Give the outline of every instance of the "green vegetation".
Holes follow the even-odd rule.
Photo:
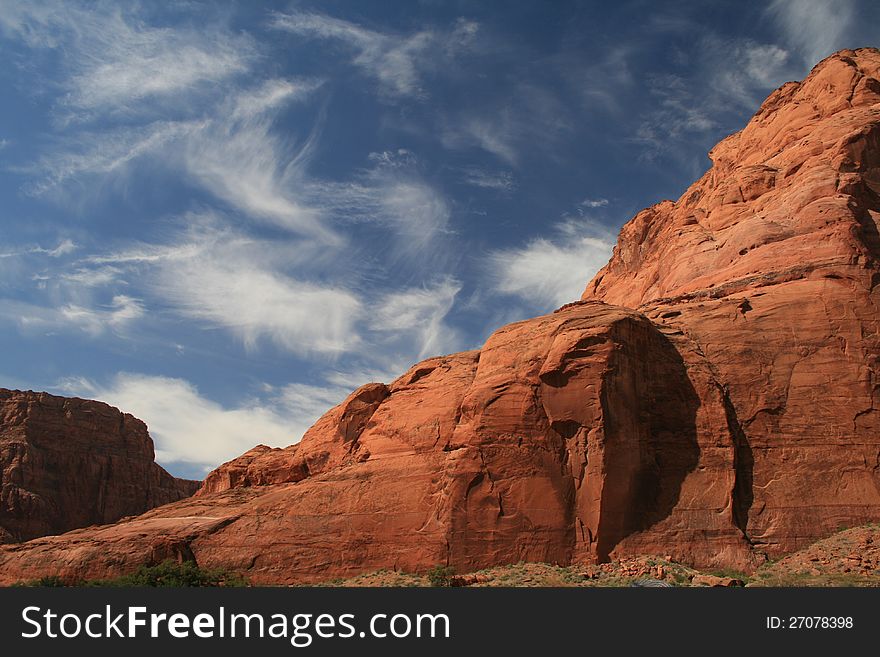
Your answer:
[[[880,586],[880,576],[872,575],[862,575],[846,573],[823,573],[818,575],[801,571],[797,572],[765,573],[760,571],[751,579],[751,586],[760,587],[874,587]]]
[[[38,579],[14,584],[15,587],[64,587],[68,585],[58,576],[48,576]]]
[[[246,586],[247,582],[239,575],[229,572],[224,569],[203,569],[198,567],[195,562],[190,561],[179,563],[167,560],[155,566],[142,566],[132,574],[109,580],[99,580],[85,583],[89,586],[144,587],[212,587],[231,586],[235,587]]]
[[[304,586],[329,587],[425,587],[429,584],[427,578],[421,575],[384,569],[365,573],[349,578],[336,578],[315,584],[304,585]]]
[[[64,586],[83,587],[170,587],[174,588],[193,587],[239,587],[248,585],[247,581],[239,575],[223,569],[201,569],[196,563],[189,561],[181,563],[169,560],[153,566],[142,566],[133,573],[112,579],[96,580],[66,581],[56,576],[45,577],[37,580],[22,582],[17,586],[36,587],[60,587]]]
[[[708,574],[720,577],[726,577],[740,580],[747,584],[751,578],[747,573],[736,569],[728,568],[721,568],[719,569],[714,569],[706,571]]]
[[[453,578],[455,574],[454,569],[448,566],[443,566],[437,565],[427,573],[428,580],[431,586],[436,587],[450,587],[453,583]]]

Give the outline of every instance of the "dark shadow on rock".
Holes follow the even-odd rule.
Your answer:
[[[857,203],[852,206],[853,214],[858,224],[860,237],[873,258],[880,258],[880,233],[876,222],[873,216],[869,210],[880,207],[880,196],[865,185],[864,190]]]
[[[699,464],[700,452],[697,438],[696,417],[701,401],[690,380],[684,360],[671,341],[652,324],[646,322],[622,340],[622,347],[612,355],[612,369],[603,391],[603,406],[605,410],[605,453],[606,477],[602,494],[602,506],[596,551],[600,561],[607,560],[614,547],[629,535],[645,530],[669,516],[678,503],[684,478]]]
[[[753,480],[754,458],[749,440],[738,419],[736,411],[725,389],[724,394],[725,411],[729,431],[734,441],[734,457],[735,479],[732,504],[733,510],[733,520],[747,541],[751,542],[748,532],[748,526],[749,514],[754,500],[753,487]]]

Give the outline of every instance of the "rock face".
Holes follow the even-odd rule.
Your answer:
[[[634,311],[598,302],[578,305],[498,330],[481,350],[422,361],[388,386],[369,383],[317,422],[298,445],[284,449],[257,448],[214,471],[196,496],[111,526],[77,531],[8,548],[0,558],[0,579],[37,578],[49,558],[63,577],[102,577],[168,557],[196,559],[200,564],[233,567],[257,582],[292,583],[391,567],[414,571],[449,562],[462,572],[498,563],[599,561],[621,554],[660,550],[683,560],[747,566],[752,556],[732,513],[736,506],[736,436],[729,431],[724,395],[705,360],[679,332],[665,332]]]
[[[191,495],[198,486],[198,482],[175,479],[154,462],[153,445],[143,422],[104,403],[58,397],[47,394],[0,389],[0,542],[17,542],[95,524],[106,524]]]
[[[755,548],[773,555],[793,551],[844,526],[849,527],[880,517],[880,268],[880,81],[880,52],[865,49],[838,53],[822,62],[803,83],[787,83],[771,95],[743,131],[726,138],[710,152],[714,166],[676,202],[664,202],[640,213],[623,228],[612,259],[588,286],[582,298],[635,307],[659,325],[683,332],[706,358],[729,396],[732,424],[739,436],[744,492],[738,512],[746,535]]]
[[[788,83],[772,94],[745,129],[712,149],[713,167],[676,202],[666,201],[639,214],[625,226],[610,262],[587,287],[583,299],[551,314],[502,327],[480,350],[425,360],[389,385],[365,385],[318,421],[298,445],[283,449],[256,448],[212,473],[196,496],[113,525],[44,538],[0,549],[0,583],[52,573],[72,578],[112,576],[170,556],[238,570],[259,584],[312,581],[384,568],[420,571],[445,563],[462,572],[515,561],[598,562],[640,554],[658,554],[697,566],[749,568],[836,530],[880,518],[880,415],[878,411],[880,195],[880,51],[867,49],[839,53],[822,62],[803,83]]]

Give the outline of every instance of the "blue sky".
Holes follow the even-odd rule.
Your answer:
[[[579,296],[588,278],[607,261],[618,228],[638,210],[663,198],[675,198],[708,167],[707,149],[746,122],[769,91],[789,79],[801,79],[815,62],[840,47],[878,46],[880,7],[875,3],[788,0],[764,3],[720,2],[294,2],[66,3],[0,1],[0,348],[0,385],[102,399],[146,420],[156,443],[158,460],[174,473],[194,477],[260,443],[281,446],[294,442],[319,415],[364,381],[392,379],[422,357],[477,347],[501,324],[546,312]]]

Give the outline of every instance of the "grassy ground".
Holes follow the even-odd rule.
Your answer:
[[[495,567],[464,574],[450,574],[448,580],[442,584],[434,580],[433,585],[481,587],[590,587],[629,586],[634,582],[648,578],[664,580],[673,585],[690,585],[690,580],[699,572],[685,566],[654,557],[643,557],[597,566],[560,566],[541,563],[522,563]],[[432,586],[430,574],[420,575],[383,570],[345,579],[335,579],[323,583],[318,586],[368,587],[375,586]]]

